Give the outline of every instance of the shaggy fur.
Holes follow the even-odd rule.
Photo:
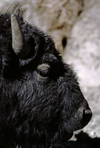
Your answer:
[[[18,20],[19,23],[26,42],[28,43],[29,49],[31,49],[29,55],[23,59],[18,57],[14,52],[12,48],[11,23],[10,15],[6,13],[0,15],[0,148],[27,148],[44,147],[48,148],[52,144],[64,142],[69,139],[72,135],[73,131],[84,127],[88,123],[83,123],[83,121],[77,113],[78,109],[82,106],[89,109],[87,102],[84,98],[79,87],[77,80],[74,73],[69,67],[69,66],[63,63],[61,58],[56,50],[53,42],[51,38],[47,35],[38,30],[37,28],[33,27],[26,22],[24,22],[20,14],[17,14]],[[48,64],[50,68],[44,69],[38,67],[44,64]]]

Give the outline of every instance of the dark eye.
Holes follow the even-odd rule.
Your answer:
[[[49,74],[50,65],[46,64],[48,63],[44,63],[40,65],[37,67],[37,73],[43,77],[47,77]]]

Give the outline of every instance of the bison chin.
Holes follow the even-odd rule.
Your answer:
[[[74,132],[69,133],[64,129],[59,129],[59,130],[55,135],[52,143],[57,144],[63,143],[70,139],[72,137],[73,133]]]

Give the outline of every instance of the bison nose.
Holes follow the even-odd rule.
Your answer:
[[[87,109],[83,107],[80,107],[79,110],[79,115],[82,121],[82,123],[83,127],[88,124],[88,123],[90,120],[92,116],[92,113],[90,108]]]
[[[89,122],[92,116],[92,113],[90,109],[84,109],[83,112],[83,121],[85,125]]]

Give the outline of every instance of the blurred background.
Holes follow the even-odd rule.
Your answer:
[[[65,62],[71,65],[71,66],[77,74],[81,89],[85,97],[88,101],[91,109],[92,109],[93,115],[92,119],[88,125],[83,129],[83,132],[87,133],[90,137],[94,138],[96,137],[100,138],[100,0],[52,0],[54,1],[48,0],[23,0],[22,3],[22,7],[24,19],[25,20],[31,24],[37,27],[46,33],[52,36],[53,39],[55,43],[55,45],[57,49],[63,57],[64,62]],[[12,7],[10,6],[14,3],[22,2],[19,0],[0,0],[0,10],[7,12],[6,11]]]

